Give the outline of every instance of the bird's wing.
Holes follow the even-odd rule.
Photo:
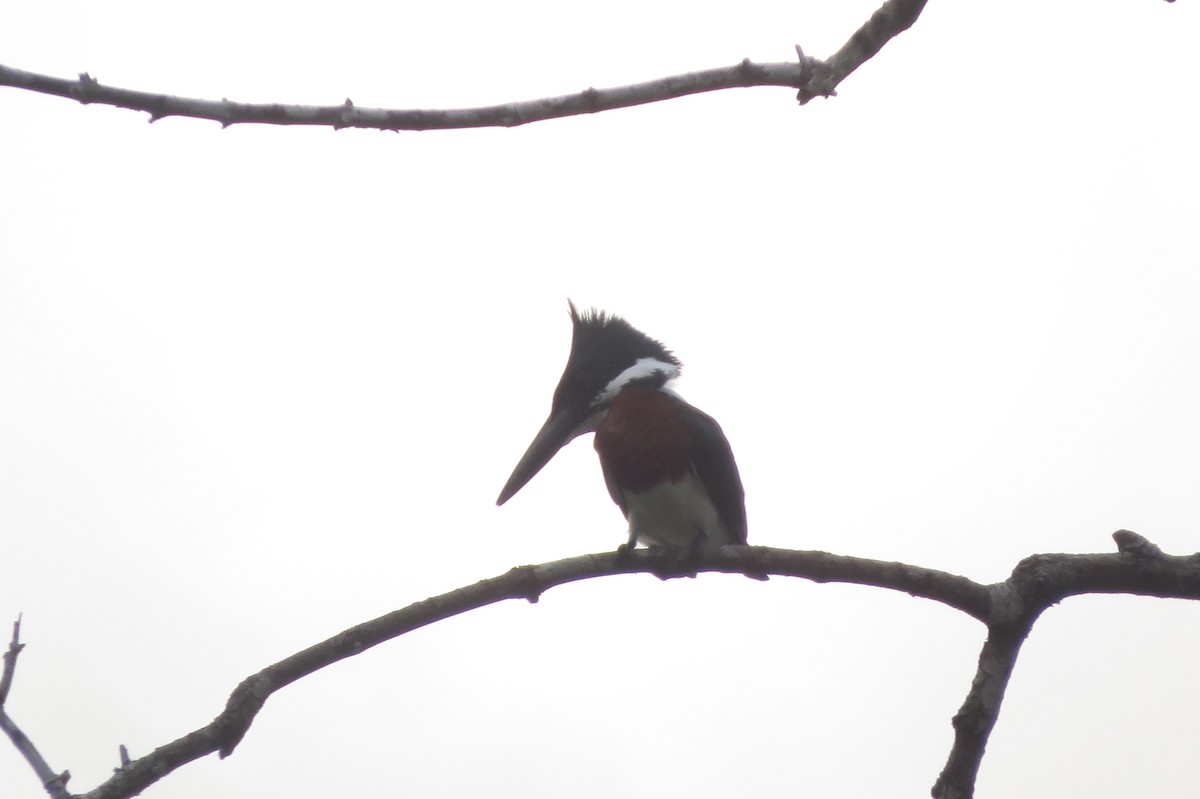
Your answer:
[[[729,532],[730,540],[737,544],[745,544],[747,540],[747,525],[743,487],[732,450],[719,424],[711,417],[695,408],[695,414],[688,414],[689,422],[695,429],[697,445],[692,454],[693,465],[700,480],[707,491]]]

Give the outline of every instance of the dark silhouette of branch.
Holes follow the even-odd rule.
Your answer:
[[[1055,554],[1034,555],[1020,562],[1006,582],[990,586],[991,612],[987,620],[988,636],[981,651],[977,672],[965,702],[954,718],[955,739],[946,765],[931,792],[935,799],[970,799],[988,738],[998,717],[1007,684],[1024,641],[1042,611],[1068,597],[1088,593],[1123,593],[1170,598],[1200,598],[1200,554],[1188,556],[1168,556],[1141,535],[1122,529],[1113,534],[1119,553],[1083,555]]]
[[[835,87],[860,66],[880,51],[887,42],[913,25],[926,4],[926,0],[888,0],[872,16],[827,62],[816,62],[815,76],[798,89],[797,100],[803,105],[815,97],[835,95]],[[803,61],[803,53],[797,50]]]
[[[646,551],[635,551],[621,558],[615,553],[585,555],[540,565],[517,567],[504,574],[417,603],[354,627],[268,667],[243,681],[232,693],[223,712],[212,723],[125,765],[107,782],[85,795],[89,799],[121,799],[137,794],[169,772],[215,751],[223,758],[233,752],[269,696],[289,684],[324,667],[423,626],[499,601],[521,598],[534,603],[546,589],[571,582],[610,575],[644,572],[664,577],[693,576],[700,571],[797,576],[821,582],[850,582],[881,586],[940,601],[974,616],[986,611],[986,588],[964,578],[914,566],[813,552],[781,550],[762,547],[729,547],[701,553],[696,561],[684,563]]]
[[[19,616],[13,625],[12,636],[9,647],[3,657],[4,666],[0,682],[0,727],[8,736],[14,745],[31,766],[53,799],[64,799],[70,796],[65,787],[70,777],[69,771],[57,774],[51,769],[35,746],[8,715],[4,706],[12,685],[17,659],[24,646],[20,641],[20,628],[21,620]]]
[[[891,39],[915,23],[927,0],[887,0],[827,63],[804,55],[797,45],[798,62],[784,63],[755,63],[747,59],[736,65],[673,76],[626,86],[604,89],[591,88],[576,94],[467,109],[388,109],[357,107],[348,98],[342,105],[328,106],[253,104],[178,97],[102,85],[86,72],[73,81],[0,65],[0,84],[76,100],[85,104],[100,103],[149,113],[151,122],[171,115],[213,120],[225,126],[244,123],[322,126],[387,130],[421,130],[487,127],[510,127],[538,121],[651,103],[709,91],[757,86],[783,86],[797,89],[797,98],[802,105],[815,97],[832,96],[841,81],[874,55]]]
[[[7,85],[78,100],[83,104],[100,103],[150,113],[152,122],[165,117],[178,116],[212,120],[227,126],[245,123],[318,126],[388,130],[423,130],[492,127],[511,127],[538,121],[639,105],[710,91],[755,86],[802,87],[813,70],[804,62],[752,64],[748,59],[737,65],[684,74],[632,85],[600,90],[591,88],[576,94],[483,107],[456,109],[386,109],[355,106],[348,98],[342,105],[318,106],[237,103],[226,99],[215,101],[136,91],[103,85],[85,72],[76,81],[37,74],[0,65],[0,85]]]
[[[880,587],[938,601],[986,624],[989,631],[968,696],[953,721],[956,736],[947,764],[932,792],[939,799],[969,798],[988,737],[998,715],[1006,686],[1024,638],[1044,609],[1067,597],[1084,593],[1125,593],[1164,597],[1200,599],[1200,555],[1173,558],[1133,532],[1114,533],[1120,551],[1115,554],[1072,555],[1060,554],[1035,555],[1021,562],[1007,581],[987,586],[956,575],[917,566],[815,552],[741,546],[704,550],[687,560],[652,551],[585,555],[539,565],[516,567],[505,574],[425,600],[351,628],[268,667],[244,680],[232,693],[223,712],[209,724],[132,761],[122,747],[121,764],[111,779],[84,795],[88,799],[124,799],[135,795],[186,763],[212,753],[229,756],[239,744],[268,697],[284,687],[320,669],[423,626],[500,601],[519,598],[535,603],[547,589],[571,582],[610,575],[646,572],[663,578],[692,577],[701,572],[739,573],[759,579],[766,575],[799,577],[819,582],[844,582]],[[33,763],[54,798],[71,796],[64,789],[65,777]],[[8,685],[16,655],[6,656],[4,687]],[[20,649],[15,637],[9,653]]]
[[[3,671],[0,675],[0,709],[4,706],[11,688],[17,658],[24,647],[19,640],[21,616],[13,623],[13,632],[9,647],[3,657],[4,666]]]

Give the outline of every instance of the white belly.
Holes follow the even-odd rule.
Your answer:
[[[697,536],[703,533],[709,545],[731,544],[726,526],[722,524],[715,508],[696,475],[690,471],[680,482],[659,484],[645,493],[636,494],[625,491],[624,496],[630,532],[638,542],[678,549],[683,549],[692,546]]]

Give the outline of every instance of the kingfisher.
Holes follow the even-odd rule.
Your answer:
[[[550,413],[500,493],[496,503],[501,506],[534,477],[562,447],[580,435],[592,432],[608,492],[629,523],[628,540],[618,551],[627,552],[641,543],[654,548],[687,553],[704,546],[747,543],[747,527],[743,488],[732,450],[718,422],[681,398],[669,384],[681,374],[682,364],[663,344],[638,330],[622,318],[597,310],[581,313],[568,301],[574,335],[568,360],[553,397]]]

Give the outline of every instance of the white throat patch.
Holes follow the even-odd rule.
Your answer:
[[[679,366],[652,358],[647,357],[640,359],[609,382],[599,396],[598,401],[604,404],[611,402],[620,391],[632,382],[651,377],[657,373],[662,374],[666,382],[679,376],[680,370]]]

